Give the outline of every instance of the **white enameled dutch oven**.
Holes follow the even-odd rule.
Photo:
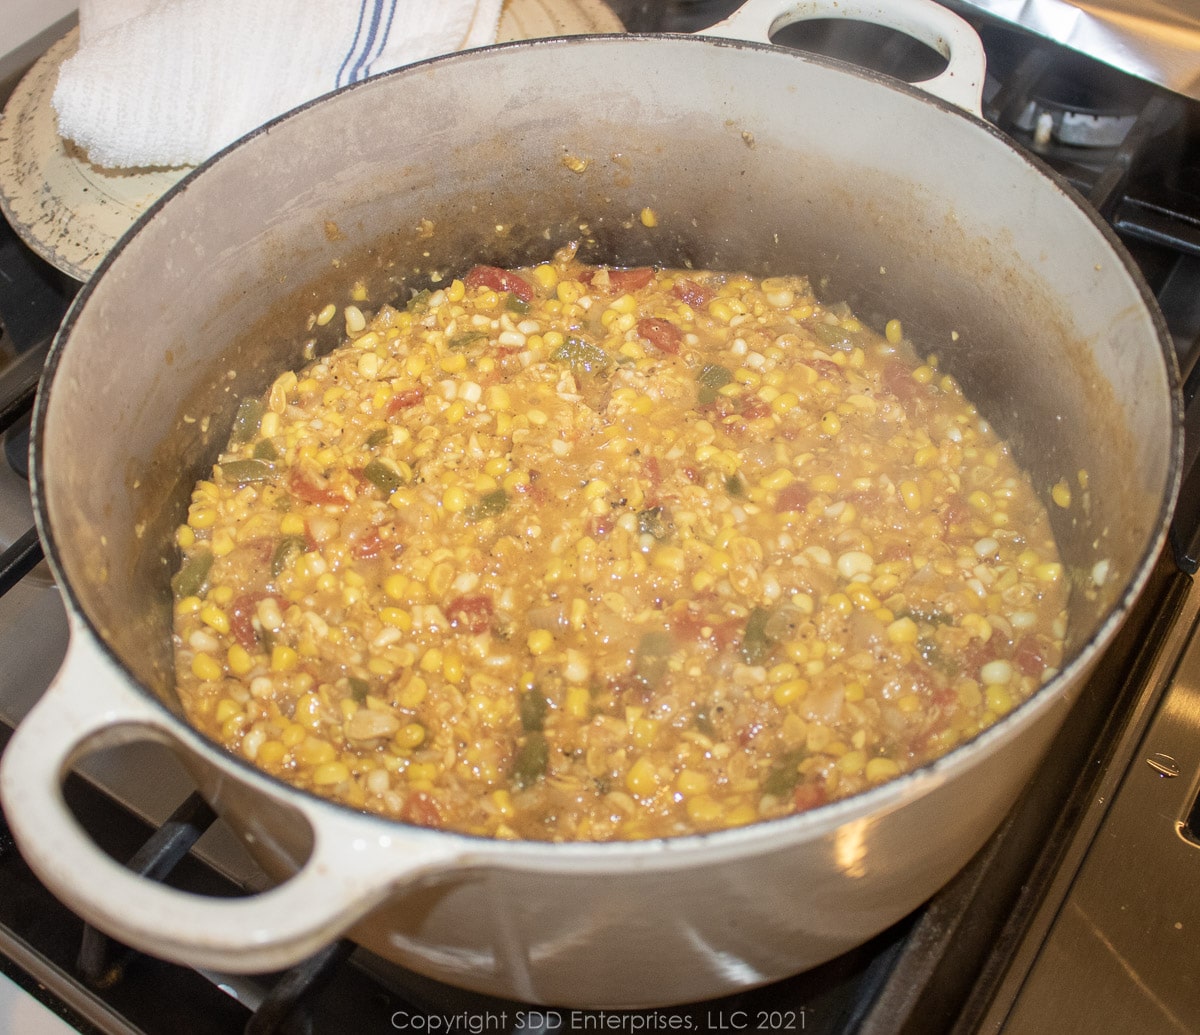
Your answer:
[[[146,216],[78,295],[52,351],[36,408],[34,487],[39,528],[69,609],[72,643],[58,679],[11,739],[0,776],[3,805],[20,848],[40,878],[75,911],[121,941],[171,960],[228,971],[265,971],[293,963],[341,935],[431,977],[513,999],[564,1006],[651,1006],[718,996],[807,969],[864,941],[920,905],[976,853],[1014,801],[1144,582],[1162,544],[1177,487],[1182,421],[1175,359],[1155,304],[1115,237],[1068,187],[978,117],[984,54],[969,26],[927,0],[753,1],[708,36],[604,36],[507,44],[416,65],[336,93],[268,125],[189,176]],[[1014,449],[1040,489],[1088,474],[1070,509],[1050,508],[1073,583],[1069,664],[1029,702],[946,758],[860,795],[794,817],[705,836],[601,845],[497,842],[401,825],[326,803],[268,777],[199,736],[183,720],[172,693],[169,579],[173,529],[228,432],[237,398],[263,390],[277,372],[300,364],[306,317],[361,276],[381,299],[487,262],[505,265],[539,260],[574,239],[584,261],[805,273],[872,322],[894,317],[956,377]],[[89,750],[142,738],[171,744],[210,801],[279,886],[239,901],[193,897],[132,876],[87,839],[62,802],[63,773]],[[791,20],[851,16],[903,28],[948,56],[946,72],[918,88],[757,41]],[[647,206],[659,217],[651,229],[636,217]]]

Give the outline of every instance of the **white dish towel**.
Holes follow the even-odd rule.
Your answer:
[[[111,168],[196,166],[233,141],[276,116],[336,88],[377,73],[441,54],[496,41],[502,0],[80,0],[80,42],[77,52],[62,64],[53,100],[61,135],[79,145],[96,165]]]

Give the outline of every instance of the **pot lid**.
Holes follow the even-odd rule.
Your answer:
[[[975,9],[1091,57],[1137,77],[1200,101],[1200,0],[951,0],[950,5],[964,10]]]

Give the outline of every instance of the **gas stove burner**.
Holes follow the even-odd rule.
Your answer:
[[[1033,135],[1034,147],[1043,149],[1052,143],[1088,149],[1110,149],[1119,147],[1134,124],[1150,93],[1150,86],[1117,70],[1082,56],[1064,54],[1058,56],[1050,69],[1031,90],[1028,102],[1015,121],[1016,127]]]
[[[1137,119],[1136,114],[1120,114],[1091,110],[1066,110],[1054,103],[1040,100],[1031,100],[1014,122],[1018,128],[1032,134],[1034,147],[1042,150],[1052,142],[1065,145],[1090,149],[1110,149],[1119,147]]]

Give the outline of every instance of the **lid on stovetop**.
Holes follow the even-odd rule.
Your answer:
[[[973,9],[1022,28],[1147,81],[1200,101],[1200,0],[942,0],[966,13]]]

